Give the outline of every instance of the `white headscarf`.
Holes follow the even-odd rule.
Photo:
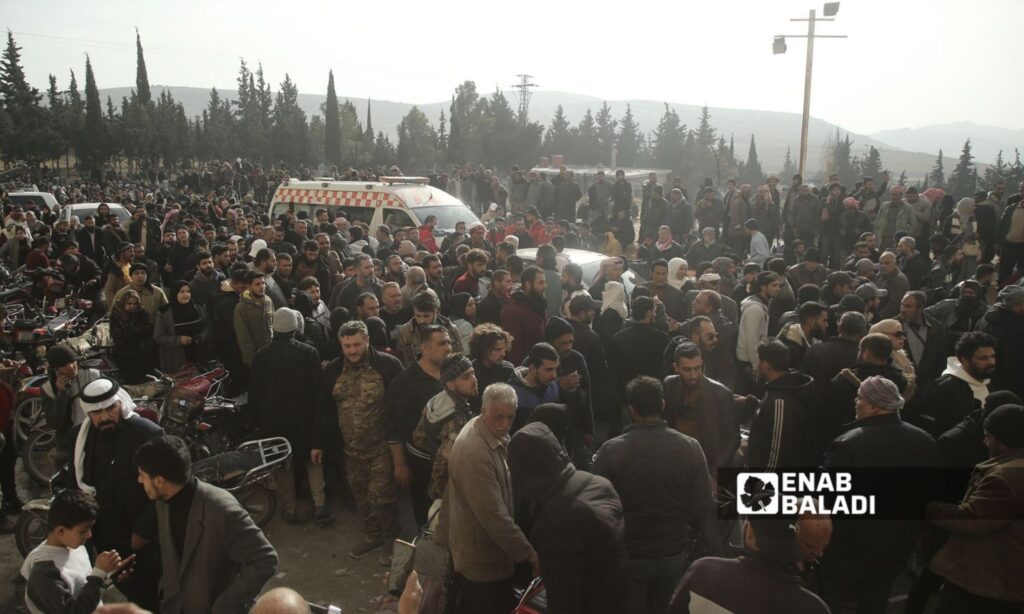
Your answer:
[[[602,312],[608,309],[614,309],[625,320],[628,316],[628,312],[625,295],[625,290],[622,283],[613,281],[609,281],[605,283],[602,295]]]
[[[509,233],[504,239],[504,241],[512,244],[516,250],[518,250],[519,242],[519,237],[513,234]]]
[[[87,414],[110,406],[117,400],[121,401],[121,420],[136,418],[135,404],[128,393],[115,382],[106,378],[101,378],[89,383],[82,391],[80,398],[82,408],[86,415],[78,434],[75,444],[73,457],[75,473],[80,490],[91,495],[97,494],[95,488],[83,482],[84,468],[85,446],[89,432],[92,428],[92,422]],[[89,398],[101,400],[90,401]]]
[[[671,259],[668,263],[668,284],[679,290],[685,281],[685,276],[688,270],[688,264],[686,260],[682,258],[677,257]],[[684,275],[684,279],[678,279],[678,272],[682,269]]]

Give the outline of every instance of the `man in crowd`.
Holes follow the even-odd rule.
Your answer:
[[[386,406],[387,436],[395,470],[395,480],[399,486],[410,493],[414,517],[418,526],[425,524],[431,500],[427,495],[431,468],[425,457],[409,454],[409,445],[426,403],[443,390],[442,375],[442,364],[452,350],[452,338],[448,330],[438,324],[430,324],[423,328],[418,358],[395,377],[389,388]]]
[[[958,339],[955,356],[948,357],[946,370],[927,387],[921,398],[919,424],[927,431],[937,437],[957,424],[962,418],[976,407],[982,406],[989,393],[989,384],[997,369],[996,339],[985,333],[971,331]]]
[[[234,310],[233,323],[235,333],[241,353],[242,362],[246,365],[251,365],[256,351],[270,343],[273,333],[272,329],[274,312],[273,302],[266,294],[266,277],[261,271],[253,270],[246,274],[245,283],[248,287],[242,294]]]
[[[544,327],[547,316],[556,314],[546,314],[546,281],[543,269],[535,266],[529,266],[524,269],[520,277],[521,285],[519,290],[513,292],[501,312],[501,328],[510,333],[516,341],[509,353],[509,362],[520,365],[532,346],[544,340]]]
[[[538,555],[513,518],[514,504],[508,461],[509,432],[516,417],[517,400],[515,391],[509,385],[497,383],[484,390],[481,414],[471,419],[455,439],[449,458],[449,482],[441,512],[437,540],[451,550],[456,593],[454,607],[455,614],[506,614],[513,606],[513,574],[515,562],[529,562],[536,574],[540,572]]]
[[[621,497],[626,530],[626,545],[629,557],[629,575],[632,586],[630,612],[666,613],[672,593],[684,571],[693,529],[699,533],[706,548],[713,554],[719,551],[717,527],[708,466],[699,443],[691,437],[669,428],[662,416],[665,405],[662,384],[652,377],[640,377],[628,382],[625,397],[631,421],[623,434],[604,443],[595,457],[593,472],[608,479]],[[671,457],[675,462],[664,462]]]
[[[93,542],[99,551],[115,550],[125,556],[136,553],[136,570],[129,581],[121,585],[122,591],[132,600],[146,607],[158,605],[157,588],[159,571],[158,550],[149,544],[157,537],[146,491],[139,485],[134,456],[140,445],[164,433],[160,427],[135,413],[135,405],[130,396],[115,382],[104,377],[91,382],[81,390],[80,401],[87,418],[79,428],[71,461],[78,488],[96,497],[100,510],[93,532]]]
[[[757,371],[758,361],[757,349],[767,337],[769,314],[768,307],[769,301],[779,293],[779,277],[774,273],[767,270],[758,274],[750,286],[752,294],[741,302],[741,312],[736,353],[744,384],[743,392],[755,391],[754,375]]]
[[[186,443],[178,437],[163,435],[152,439],[138,449],[135,459],[137,466],[137,478],[149,499],[156,502],[156,513],[162,568],[160,612],[167,614],[213,611],[237,612],[246,611],[277,568],[278,558],[275,550],[232,493],[202,481],[191,475],[191,461]]]
[[[322,462],[325,448],[337,445],[329,439],[340,430],[344,445],[346,477],[365,527],[365,536],[348,553],[353,558],[360,559],[382,548],[381,561],[390,558],[390,541],[397,533],[397,502],[392,455],[388,445],[385,396],[389,386],[403,368],[397,359],[370,346],[367,328],[363,322],[355,320],[343,324],[337,333],[342,355],[328,364],[324,372],[317,404],[317,420],[312,443],[311,460],[315,465]]]
[[[460,337],[455,328],[448,319],[440,315],[440,304],[437,297],[431,289],[420,293],[413,297],[412,304],[413,317],[399,328],[397,332],[397,345],[403,364],[409,364],[418,358],[427,327],[434,325],[440,326],[448,333],[451,343],[451,351],[462,352]]]

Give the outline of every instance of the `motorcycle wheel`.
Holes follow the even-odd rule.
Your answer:
[[[56,452],[56,436],[55,431],[47,429],[36,429],[29,437],[23,446],[21,452],[23,463],[26,471],[32,479],[41,485],[48,486],[51,478],[58,469],[54,456]]]
[[[17,548],[23,558],[37,546],[46,540],[47,534],[46,519],[37,511],[24,510],[19,514],[14,527],[14,536]]]
[[[263,486],[258,484],[243,489],[235,494],[237,500],[249,513],[254,523],[261,528],[268,524],[275,514],[277,503],[275,493]]]
[[[38,396],[28,396],[19,402],[15,410],[15,431],[17,442],[19,445],[25,442],[34,430],[42,426],[44,422],[43,405],[43,399]]]

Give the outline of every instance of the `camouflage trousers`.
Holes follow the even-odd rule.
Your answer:
[[[394,477],[393,459],[388,445],[382,442],[379,447],[369,450],[345,450],[345,464],[347,479],[359,512],[365,523],[367,536],[372,539],[391,539],[397,534],[398,522],[397,499],[397,489]]]

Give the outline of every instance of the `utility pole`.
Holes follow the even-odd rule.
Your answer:
[[[806,21],[808,25],[807,35],[794,35],[776,36],[773,47],[773,53],[783,55],[786,51],[785,38],[804,38],[808,40],[806,56],[805,77],[799,159],[799,174],[806,180],[805,174],[808,145],[808,136],[809,126],[814,42],[815,38],[848,38],[844,35],[820,35],[815,33],[815,26],[818,21],[835,21],[830,16],[838,13],[838,2],[831,2],[825,4],[825,13],[828,17],[817,17],[814,9],[810,10],[807,18],[795,18],[789,20],[795,22]]]
[[[520,81],[511,87],[517,92],[519,106],[518,113],[518,119],[521,125],[526,125],[528,118],[529,102],[532,94],[531,89],[538,86],[531,82],[532,75],[524,74],[519,74]]]

